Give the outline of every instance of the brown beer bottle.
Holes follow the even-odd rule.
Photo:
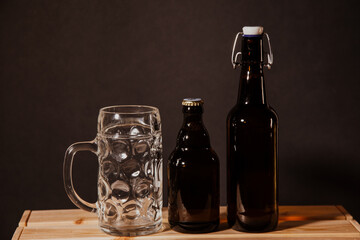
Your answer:
[[[229,113],[227,119],[227,182],[228,222],[235,230],[254,232],[261,232],[270,231],[276,228],[278,220],[278,153],[277,149],[278,135],[278,118],[276,113],[268,104],[266,100],[263,69],[264,65],[263,58],[264,54],[263,45],[263,36],[267,36],[269,47],[268,63],[269,69],[272,62],[272,56],[269,38],[267,34],[263,32],[263,27],[244,27],[242,35],[242,47],[241,53],[236,54],[235,56],[241,55],[241,69],[240,82],[237,103]],[[237,39],[238,35],[235,40],[233,51],[233,57]],[[236,60],[232,59],[235,68],[236,66]]]
[[[219,223],[219,161],[217,156],[210,145],[209,135],[203,123],[202,117],[203,109],[203,101],[199,98],[189,98],[182,101],[184,117],[183,124],[178,134],[176,147],[169,157],[168,168],[168,218],[171,228],[180,232],[209,232],[215,230]]]

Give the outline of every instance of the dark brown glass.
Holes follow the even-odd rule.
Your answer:
[[[210,232],[216,229],[219,224],[219,161],[217,156],[211,147],[208,133],[202,121],[202,106],[183,106],[184,119],[182,127],[178,133],[176,148],[169,157],[168,168],[168,211],[169,215],[168,218],[171,228],[180,232],[195,232],[199,233],[204,232]]]
[[[276,228],[278,220],[278,164],[277,157],[278,153],[277,149],[278,133],[278,118],[276,113],[266,102],[263,68],[262,57],[262,36],[256,37],[243,37],[242,42],[242,57],[240,83],[237,103],[228,115],[227,122],[227,182],[228,222],[235,230],[254,232],[261,232],[270,231]]]

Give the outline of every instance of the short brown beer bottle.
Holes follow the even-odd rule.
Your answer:
[[[176,146],[175,150],[170,154],[168,165],[168,218],[171,228],[180,232],[209,232],[215,230],[219,223],[219,161],[217,156],[210,145],[209,135],[203,123],[202,117],[203,109],[203,101],[199,98],[189,98],[182,101],[184,118],[182,126],[178,134]]]
[[[270,231],[276,228],[278,220],[278,153],[277,149],[278,135],[278,118],[276,113],[268,104],[266,100],[263,69],[264,65],[263,56],[265,56],[263,48],[263,37],[267,36],[269,47],[267,67],[272,63],[272,56],[269,38],[262,27],[244,27],[242,35],[242,52],[234,55],[237,37],[234,44],[233,57],[241,56],[241,62],[237,63],[236,59],[232,59],[235,68],[239,63],[241,67],[240,83],[237,102],[228,115],[227,122],[227,182],[228,222],[235,230],[254,232],[261,232]]]

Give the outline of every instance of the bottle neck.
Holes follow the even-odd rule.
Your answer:
[[[177,146],[181,148],[206,148],[210,147],[210,142],[208,133],[203,123],[202,116],[203,111],[202,106],[184,106],[183,109],[184,116],[183,120],[183,124],[178,135],[177,142]]]
[[[242,42],[242,55],[241,68],[240,81],[238,95],[238,104],[247,105],[266,105],[266,99],[264,79],[263,68],[263,57],[262,36],[257,37],[243,37]]]
[[[191,108],[199,108],[201,107],[185,107],[184,105],[183,110],[183,126],[194,125],[201,125],[203,124],[202,119],[202,109],[196,109],[194,112],[194,109],[190,109]],[[187,109],[189,108],[189,110]]]

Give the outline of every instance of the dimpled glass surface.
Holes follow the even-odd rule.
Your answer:
[[[162,146],[161,131],[141,124],[119,124],[106,128],[100,135],[99,133],[97,139],[99,150],[99,163],[98,194],[98,200],[97,204],[100,227],[105,231],[109,233],[128,235],[141,235],[158,231],[161,226],[162,217]]]

